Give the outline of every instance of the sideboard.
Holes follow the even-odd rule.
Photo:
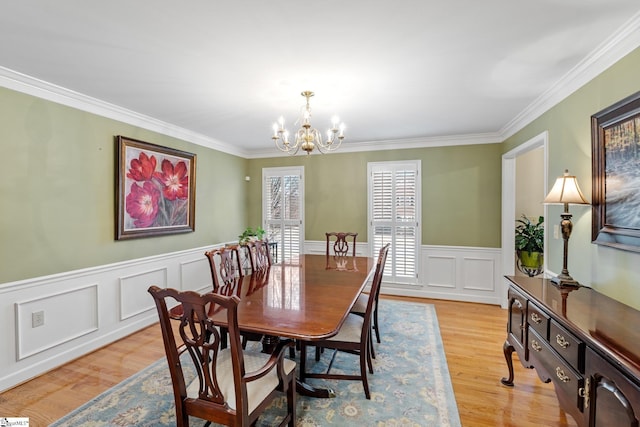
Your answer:
[[[552,382],[562,409],[573,417],[580,427],[638,426],[640,418],[640,312],[587,287],[560,288],[547,279],[513,276],[505,276],[509,279],[507,337],[503,348],[509,375],[501,380],[503,385],[514,386],[514,374],[512,356],[515,351],[523,366],[535,369],[541,381]]]

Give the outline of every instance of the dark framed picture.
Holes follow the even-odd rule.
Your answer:
[[[116,208],[116,240],[189,232],[195,231],[195,185],[196,155],[190,153],[117,135]]]
[[[592,177],[593,190],[592,221],[592,241],[597,244],[609,246],[624,250],[640,252],[640,91],[597,113],[592,116]]]

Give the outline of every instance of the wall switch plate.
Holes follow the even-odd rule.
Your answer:
[[[554,239],[559,239],[559,225],[555,224],[553,227],[553,233]]]
[[[44,325],[44,311],[40,310],[42,311],[33,312],[32,315],[32,328],[34,328],[39,327]]]

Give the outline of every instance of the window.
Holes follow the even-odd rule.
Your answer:
[[[369,198],[368,221],[369,225],[368,238],[373,250],[372,254],[377,254],[381,247],[387,243],[391,243],[390,251],[385,270],[386,281],[390,281],[395,283],[416,284],[418,276],[418,258],[421,235],[420,224],[421,220],[420,209],[420,161],[405,161],[403,162],[377,162],[368,164],[368,190]]]
[[[304,185],[303,181],[304,167],[296,167],[292,168],[263,168],[263,227],[270,242],[276,242],[278,246],[278,262],[297,260],[301,252],[304,235]]]

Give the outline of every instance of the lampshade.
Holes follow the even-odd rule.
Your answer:
[[[568,169],[564,171],[564,176],[558,177],[553,187],[544,200],[544,204],[589,204],[582,193],[578,185],[576,177],[569,175]]]

